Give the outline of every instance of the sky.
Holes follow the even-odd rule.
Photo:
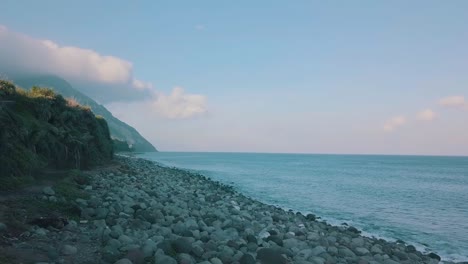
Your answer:
[[[468,154],[468,1],[459,0],[447,1],[260,1],[63,1],[57,0],[29,1],[3,0],[0,21],[0,74],[7,77],[12,72],[36,72],[60,75],[75,87],[104,105],[117,117],[133,126],[161,151],[281,152],[298,153],[464,155]]]

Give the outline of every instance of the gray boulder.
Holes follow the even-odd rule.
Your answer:
[[[45,194],[51,196],[55,195],[55,191],[49,186],[45,187],[44,187],[42,191]]]
[[[177,261],[173,258],[169,256],[160,254],[156,254],[154,260],[154,264],[177,264]]]
[[[62,254],[65,255],[75,255],[77,252],[78,251],[76,247],[69,245],[65,245],[62,249]]]
[[[257,251],[257,260],[258,260],[263,264],[285,264],[288,262],[287,261],[283,255],[277,250],[270,248],[261,248],[261,249]]]
[[[245,254],[239,259],[239,263],[242,264],[256,264],[256,261],[254,257],[250,254]]]
[[[128,260],[130,259],[122,258],[124,259],[121,259],[115,262],[114,264],[133,264],[132,261]]]

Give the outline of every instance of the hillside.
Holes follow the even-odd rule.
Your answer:
[[[79,103],[90,107],[93,112],[104,117],[109,126],[111,137],[122,141],[126,141],[136,151],[157,151],[155,147],[142,136],[139,133],[136,129],[121,121],[115,117],[104,107],[89,97],[73,88],[68,82],[56,76],[48,75],[43,75],[39,76],[34,76],[15,78],[15,83],[21,87],[25,88],[29,88],[36,85],[43,87],[49,87],[66,97],[74,98]]]
[[[11,83],[0,79],[0,189],[9,189],[26,181],[33,172],[46,168],[61,169],[84,169],[108,162],[113,156],[113,145],[106,120],[99,116],[95,116],[89,107],[84,107],[71,100],[67,100],[50,89],[35,87],[28,91],[16,87]]]

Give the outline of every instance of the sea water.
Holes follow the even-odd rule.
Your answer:
[[[362,155],[329,155],[283,154],[231,153],[202,153],[160,152],[140,154],[140,157],[158,162],[164,165],[188,169],[202,174],[210,178],[234,186],[239,192],[262,202],[305,213],[313,213],[329,223],[337,225],[346,223],[362,230],[365,235],[392,240],[402,240],[426,252],[435,252],[447,260],[468,261],[468,157],[404,156]]]

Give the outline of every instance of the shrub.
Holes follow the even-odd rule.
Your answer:
[[[84,169],[107,162],[113,157],[113,146],[107,123],[102,117],[96,117],[90,109],[79,105],[72,107],[62,96],[47,88],[33,87],[29,93],[21,89],[16,90],[12,83],[0,80],[1,87],[0,92],[4,94],[8,93],[15,101],[14,107],[2,108],[0,114],[0,182],[7,182],[10,187],[22,183],[21,177],[27,177],[32,171],[46,167],[65,169]],[[75,182],[87,183],[86,179],[82,177]]]
[[[4,80],[0,80],[0,97],[5,97],[13,95],[15,93],[16,89],[14,84],[8,81]]]

